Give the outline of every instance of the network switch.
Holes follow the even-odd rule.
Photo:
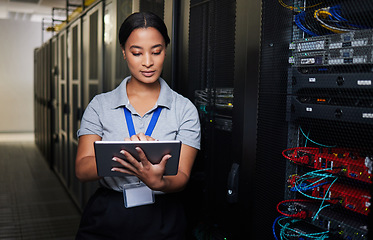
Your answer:
[[[313,102],[309,102],[308,100],[301,97],[295,96],[289,96],[290,105],[288,111],[291,115],[288,119],[292,120],[296,120],[302,118],[310,118],[317,119],[332,120],[346,122],[358,123],[373,124],[373,107],[366,107],[354,106],[356,107],[341,105],[335,105],[321,104]]]
[[[372,54],[373,44],[373,31],[369,30],[365,30],[363,31],[353,31],[342,34],[336,34],[310,38],[306,38],[292,43],[289,45],[289,49],[293,50],[293,56],[289,58],[289,62],[294,67],[300,68],[319,67],[344,66],[373,64],[373,58]],[[327,67],[324,71],[320,70],[320,72],[327,72]],[[302,68],[298,70],[302,72]]]
[[[329,73],[327,74],[318,72],[306,74],[303,74],[298,71],[298,69],[291,69],[288,75],[291,75],[288,94],[297,94],[298,91],[304,88],[309,88],[320,89],[324,88],[345,89],[373,89],[373,73],[345,73],[341,72],[335,73]]]

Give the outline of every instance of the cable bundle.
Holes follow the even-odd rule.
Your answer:
[[[280,232],[279,230],[280,239],[287,239],[285,240],[294,239],[315,239],[320,240],[329,239],[329,231],[316,231],[309,233],[307,233],[303,231],[299,228],[299,225],[306,223],[300,219],[289,217],[279,216],[281,217],[276,218],[272,226],[273,233],[276,240],[278,240],[276,233],[276,224],[280,226]]]
[[[308,35],[313,36],[319,36],[328,34],[339,33],[343,33],[370,28],[370,26],[366,26],[364,22],[360,22],[358,17],[353,16],[359,13],[363,7],[358,4],[346,5],[338,5],[326,6],[325,7],[326,3],[322,2],[317,3],[310,6],[304,6],[302,7],[298,5],[291,6],[286,4],[281,0],[277,1],[284,7],[297,13],[294,18],[294,22],[298,28]],[[345,9],[348,8],[353,8],[354,10],[351,16],[344,16],[343,13],[347,12],[351,9]],[[321,8],[320,6],[325,6]]]

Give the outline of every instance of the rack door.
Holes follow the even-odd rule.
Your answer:
[[[75,158],[77,151],[78,141],[77,136],[77,132],[80,126],[81,113],[82,109],[81,102],[81,87],[82,83],[81,64],[81,52],[82,41],[81,34],[81,19],[77,19],[68,29],[68,59],[69,73],[68,104],[70,111],[70,115],[68,119],[70,128],[68,132],[69,144],[68,160],[69,162],[69,170],[70,174],[69,179],[69,188],[75,201],[80,205],[82,201],[82,190],[81,192],[82,185],[75,176]]]
[[[83,108],[85,108],[95,95],[102,92],[103,78],[103,3],[101,2],[93,8],[89,10],[83,18]]]
[[[55,166],[56,171],[64,185],[67,186],[69,182],[69,159],[68,152],[69,154],[68,137],[68,128],[69,130],[68,117],[70,112],[68,102],[68,87],[67,64],[67,33],[65,29],[58,34],[58,86],[58,124],[59,128],[58,133],[58,146],[60,153],[56,159]]]

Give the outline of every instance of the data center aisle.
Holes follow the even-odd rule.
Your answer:
[[[8,143],[0,142],[0,239],[73,239],[79,224],[80,218],[80,213],[55,175],[50,169],[38,150],[34,142],[16,142]]]

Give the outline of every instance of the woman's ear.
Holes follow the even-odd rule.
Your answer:
[[[126,60],[126,56],[124,48],[122,48],[122,52],[124,60]]]

